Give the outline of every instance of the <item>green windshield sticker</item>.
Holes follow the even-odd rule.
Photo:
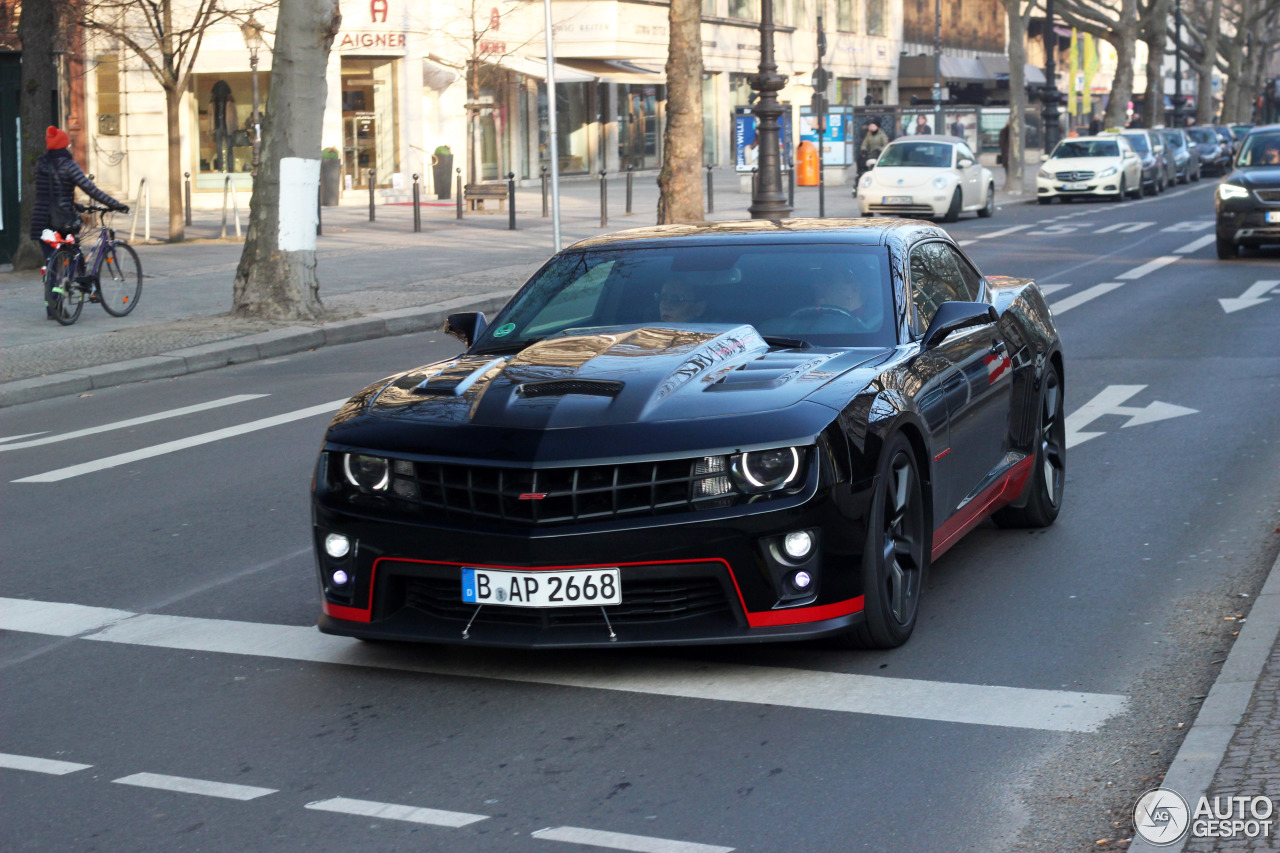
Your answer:
[[[515,328],[515,324],[511,323],[507,323],[494,330],[493,335],[495,337],[503,337],[511,333]]]

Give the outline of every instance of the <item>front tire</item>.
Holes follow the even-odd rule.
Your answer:
[[[1053,201],[1053,197],[1039,197],[1038,201],[1040,205],[1050,205]]]
[[[136,253],[130,246],[122,242],[116,242],[108,248],[99,278],[99,287],[100,297],[103,307],[112,317],[123,317],[130,313],[136,305],[142,289],[142,274],[140,262]]]
[[[75,280],[78,269],[79,254],[72,249],[59,249],[50,258],[46,268],[45,283],[45,300],[47,310],[58,323],[65,326],[72,325],[80,316],[86,296]]]
[[[1128,193],[1125,176],[1121,175],[1118,190],[1116,194],[1112,200],[1117,203],[1124,201]]]
[[[1040,411],[1032,473],[1026,487],[1032,490],[1025,506],[1002,508],[993,515],[993,519],[1000,527],[1015,528],[1042,528],[1052,525],[1060,511],[1065,482],[1065,460],[1066,440],[1062,382],[1056,366],[1050,364],[1042,381],[1039,403]]]
[[[852,646],[869,649],[887,649],[899,647],[908,640],[916,625],[921,595],[930,560],[932,535],[926,526],[925,496],[911,444],[902,434],[896,434],[887,443],[883,451],[874,493],[862,563],[864,621],[845,636]]]
[[[1216,237],[1215,243],[1217,256],[1220,260],[1232,260],[1238,258],[1239,254],[1239,246],[1232,240],[1219,233]]]
[[[959,217],[962,205],[962,198],[961,191],[958,187],[954,193],[949,207],[942,220],[949,223],[957,221]]]
[[[986,202],[982,208],[978,211],[979,218],[988,218],[992,217],[995,211],[994,188],[994,184],[990,183],[987,187],[987,195]]]

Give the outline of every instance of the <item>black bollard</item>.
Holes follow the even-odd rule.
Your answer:
[[[516,230],[516,193],[515,176],[514,172],[509,172],[507,177],[508,181],[508,194],[509,230]]]
[[[413,176],[413,185],[412,189],[413,201],[413,231],[418,234],[421,230],[420,193],[419,176],[416,172]]]
[[[714,208],[713,181],[712,165],[706,165],[706,183],[707,205],[707,213],[714,213]]]
[[[461,167],[456,167],[456,217],[459,221],[463,219],[463,189],[461,173]]]
[[[545,218],[549,216],[549,174],[547,166],[541,166],[541,173],[542,209],[541,217]]]
[[[376,170],[372,168],[368,172],[369,198],[369,222],[375,221],[375,176]]]
[[[184,192],[185,198],[185,225],[189,226],[192,225],[192,210],[191,191],[190,172],[184,172],[185,180]]]
[[[633,164],[628,164],[627,168],[626,183],[626,196],[625,215],[629,216],[633,215],[632,207],[633,193],[633,172],[634,168]]]
[[[600,183],[601,215],[600,224],[602,227],[608,225],[607,208],[607,193],[606,170],[602,169],[599,173]]]
[[[788,178],[788,206],[794,210],[795,186],[795,168],[794,159],[789,159]]]
[[[317,197],[317,213],[316,236],[322,236],[322,196],[323,192],[322,188],[318,188]]]

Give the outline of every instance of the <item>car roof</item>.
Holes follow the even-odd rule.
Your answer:
[[[892,144],[903,142],[922,141],[939,143],[958,144],[965,141],[953,136],[938,134],[922,134],[918,135],[912,134],[900,136],[891,141]]]
[[[944,230],[929,223],[914,220],[877,218],[824,219],[745,220],[677,225],[660,225],[631,229],[581,240],[567,248],[573,250],[608,248],[652,248],[668,246],[841,243],[856,245],[880,245],[893,244],[903,247],[927,237],[949,237]]]
[[[1249,129],[1246,135],[1252,135],[1256,133],[1269,133],[1280,132],[1280,123],[1274,124],[1249,126]]]

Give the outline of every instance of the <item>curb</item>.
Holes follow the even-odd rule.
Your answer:
[[[1208,791],[1223,760],[1231,740],[1250,702],[1259,679],[1280,634],[1280,557],[1278,557],[1222,668],[1160,786],[1174,790],[1184,798],[1191,807]],[[1132,853],[1181,853],[1190,837],[1189,831],[1176,843],[1156,846],[1136,836],[1128,849]]]
[[[494,291],[414,308],[398,309],[317,326],[291,326],[251,335],[173,350],[167,353],[0,384],[0,408],[146,380],[168,378],[330,346],[438,329],[449,314],[466,310],[492,312],[501,308],[515,291]]]

